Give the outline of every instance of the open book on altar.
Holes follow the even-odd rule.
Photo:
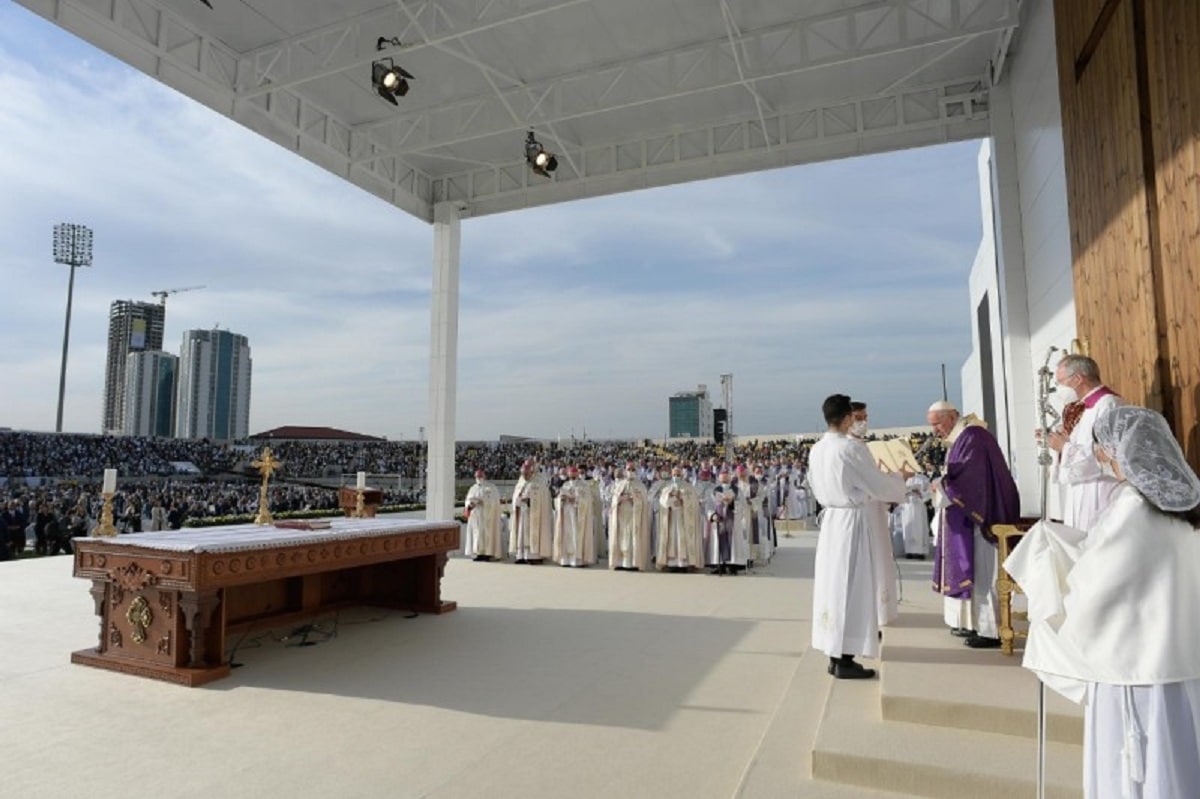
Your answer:
[[[922,467],[916,461],[911,447],[906,440],[898,438],[865,442],[873,458],[885,472],[898,473],[905,469],[915,474],[923,471]]]

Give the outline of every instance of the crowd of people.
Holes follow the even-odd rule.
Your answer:
[[[118,467],[122,477],[160,477],[178,475],[182,466],[190,464],[199,473],[210,477],[226,473],[244,472],[266,442],[282,465],[278,473],[289,479],[320,478],[361,471],[404,478],[419,477],[425,468],[425,443],[413,441],[258,441],[218,442],[206,440],[0,431],[0,475],[11,483],[30,478],[74,479],[79,480],[98,479],[104,468]],[[515,476],[524,462],[532,459],[542,464],[573,463],[620,465],[632,459],[642,464],[664,459],[673,463],[696,463],[718,457],[731,462],[805,462],[812,439],[754,441],[737,445],[730,451],[708,439],[655,443],[648,441],[601,441],[576,439],[565,443],[530,440],[491,442],[461,442],[456,446],[457,479],[470,479],[478,467],[496,476]],[[925,436],[914,435],[911,442],[919,448]]]

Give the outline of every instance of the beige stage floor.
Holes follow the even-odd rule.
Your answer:
[[[438,618],[360,608],[319,619],[303,648],[287,628],[249,636],[236,648],[231,678],[192,689],[69,664],[71,651],[93,645],[99,631],[86,581],[73,579],[68,556],[0,564],[0,796],[9,797],[368,797],[572,797],[879,797],[869,790],[809,781],[810,754],[830,689],[823,656],[808,649],[814,533],[783,539],[773,563],[751,576],[645,574],[450,560],[442,595],[459,603],[458,611]],[[903,561],[908,605],[927,590],[928,565]],[[853,686],[879,698],[879,681]]]

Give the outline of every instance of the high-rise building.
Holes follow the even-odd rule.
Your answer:
[[[124,393],[123,430],[124,435],[168,437],[175,435],[175,397],[178,356],[160,351],[130,352],[127,358],[125,377],[126,383]]]
[[[696,391],[679,392],[669,398],[669,434],[670,438],[683,437],[709,438],[713,436],[713,411],[706,385],[700,384]]]
[[[123,417],[125,405],[124,397],[126,382],[127,357],[131,352],[162,351],[165,319],[165,307],[158,304],[117,299],[110,307],[110,312],[103,412],[102,419],[102,432],[121,431],[125,428]]]
[[[217,440],[231,440],[247,438],[251,383],[251,365],[250,348],[246,337],[227,330],[187,330],[183,335],[180,355],[176,399],[176,436],[183,438],[205,438]]]

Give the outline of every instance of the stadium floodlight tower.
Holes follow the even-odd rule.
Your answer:
[[[92,230],[84,225],[61,223],[53,227],[53,256],[56,263],[68,265],[70,269],[59,386],[56,425],[56,432],[62,433],[65,388],[65,384],[75,269],[80,266],[91,266],[93,254]]]
[[[725,439],[730,443],[728,451],[732,451],[733,447],[736,443],[733,439],[734,432],[733,395],[733,373],[727,373],[720,375],[723,396],[723,400],[726,410],[726,416]]]

